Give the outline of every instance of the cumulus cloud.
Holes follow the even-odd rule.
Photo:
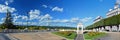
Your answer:
[[[49,7],[46,5],[45,5],[41,5],[45,8]]]
[[[118,0],[117,1],[120,5],[120,0]]]
[[[16,22],[18,20],[32,20],[36,19],[37,21],[44,22],[49,22],[47,21],[53,18],[48,14],[44,15],[45,16],[40,15],[40,11],[35,9],[36,10],[30,10],[29,15],[29,19],[28,16],[24,15],[13,14],[14,17],[12,18],[14,19],[13,22]]]
[[[61,23],[66,23],[70,21],[66,19],[55,19],[57,20],[53,20],[52,22]]]
[[[87,17],[85,18],[79,20],[84,23],[92,19],[92,17]]]
[[[6,1],[5,4],[8,5],[8,1]]]
[[[42,18],[38,21],[43,21],[44,20],[49,21],[47,20],[53,19],[51,18],[53,17],[48,14],[45,15],[40,17]]]
[[[41,16],[40,15],[40,11],[35,9],[36,10],[30,10],[29,15],[28,13],[29,17],[29,19],[27,15],[24,15],[12,14],[14,16],[13,19],[14,19],[13,22],[16,22],[18,20],[24,20],[24,21],[37,19],[38,20],[39,20]]]
[[[63,8],[57,7],[58,6],[54,7],[53,6],[52,11],[56,11],[63,12]]]
[[[52,22],[54,22],[59,23],[57,22],[62,23],[75,23],[79,21],[79,18],[72,18],[70,19],[60,19],[52,20]]]
[[[73,18],[72,17],[71,22],[79,22],[80,19],[78,18]]]
[[[51,9],[53,11],[63,12],[63,8],[61,8],[57,6],[53,7],[54,6],[42,5],[42,7]]]
[[[70,21],[66,19],[63,20],[60,20],[60,22],[66,23]]]
[[[0,4],[0,13],[6,13],[7,11],[8,10],[13,13],[15,10],[16,12],[16,9],[5,5]]]
[[[5,4],[8,5],[14,1],[15,0],[5,0]]]
[[[6,20],[4,19],[6,18],[1,18],[2,21]]]
[[[30,18],[30,20],[37,19],[39,19],[40,15],[40,11],[35,9],[36,10],[30,10],[29,14]]]
[[[77,18],[65,19],[59,19],[53,20],[50,22],[55,22],[68,23],[76,23],[83,22],[83,23],[87,22],[93,18],[91,17],[85,17],[87,18],[79,19],[81,18]]]
[[[22,16],[20,17],[24,20],[28,20],[28,17],[26,16]]]
[[[19,17],[18,18],[17,14],[12,14],[13,18],[13,22],[15,22]]]
[[[16,22],[18,20],[23,20],[27,21],[28,19],[28,17],[24,15],[12,14],[13,16],[13,22]]]

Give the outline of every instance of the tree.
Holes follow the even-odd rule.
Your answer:
[[[118,24],[120,24],[120,15],[117,15]]]
[[[10,14],[9,10],[7,10],[6,17],[6,18],[3,24],[1,25],[4,26],[6,28],[11,29],[15,28],[12,22],[11,12]]]

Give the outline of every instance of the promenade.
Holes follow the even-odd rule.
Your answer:
[[[97,40],[120,40],[120,32],[108,32],[107,35],[101,38],[94,39]]]
[[[49,32],[39,32],[37,33],[13,33],[9,34],[10,36],[16,38],[20,40],[61,40],[65,39],[65,38],[55,35]]]
[[[0,33],[0,40],[10,40],[4,33]]]
[[[78,34],[76,38],[74,39],[77,40],[84,40],[84,36],[82,34]]]

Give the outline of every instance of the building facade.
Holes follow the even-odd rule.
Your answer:
[[[120,7],[119,2],[118,0],[115,4],[114,9],[109,9],[109,10],[106,15],[108,19],[109,16],[110,17],[120,14]]]
[[[102,16],[97,16],[93,22],[94,23],[95,23],[101,20],[102,18]]]

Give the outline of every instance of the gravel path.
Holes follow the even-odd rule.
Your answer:
[[[77,40],[84,40],[84,36],[82,34],[78,34],[76,38],[74,39]]]
[[[97,40],[120,40],[120,32],[108,32],[110,33],[106,33],[108,34],[104,37],[96,39]]]

